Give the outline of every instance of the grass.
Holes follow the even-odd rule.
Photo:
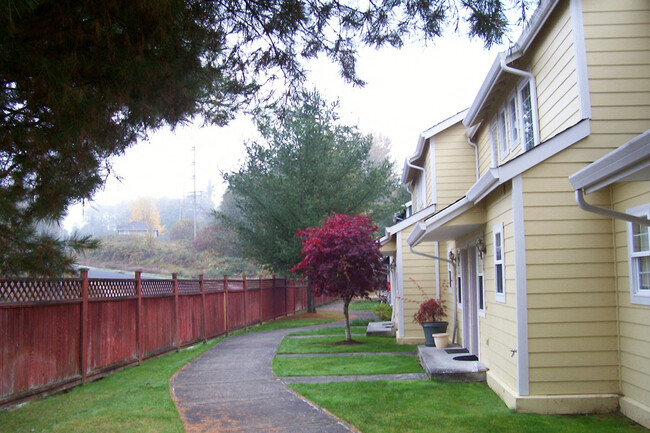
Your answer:
[[[259,332],[310,326],[334,322],[343,319],[343,315],[336,313],[302,313],[295,315],[258,325],[251,326],[247,329],[239,330],[231,333],[231,335],[236,335],[251,332]]]
[[[371,355],[359,355],[357,356],[325,356],[298,358],[274,358],[272,366],[275,374],[282,377],[291,376],[326,376],[384,374],[423,373],[416,356],[400,355],[391,356]]]
[[[379,303],[379,302],[371,300],[366,299],[362,299],[362,300],[355,301],[349,304],[349,311],[369,311],[371,310],[372,306],[380,304]]]
[[[354,337],[354,340],[363,343],[355,345],[335,345],[333,344],[344,340],[340,337],[316,337],[307,339],[295,339],[285,338],[282,342],[277,353],[281,354],[300,353],[337,353],[370,352],[392,352],[413,351],[417,351],[417,345],[399,345],[393,338],[377,337]]]
[[[518,414],[508,409],[504,404],[484,383],[449,383],[425,381],[387,382],[375,382],[332,383],[322,384],[291,384],[291,388],[366,433],[402,433],[431,431],[449,433],[544,433],[548,432],[569,433],[647,433],[646,429],[621,415],[566,416]]]
[[[130,368],[111,374],[100,380],[47,397],[35,400],[8,411],[0,411],[0,432],[25,433],[39,432],[70,433],[92,432],[97,433],[151,433],[184,432],[184,427],[170,394],[169,381],[172,375],[183,366],[215,345],[221,338],[210,340],[207,344],[198,344],[187,349],[145,362],[139,366]],[[305,326],[340,320],[341,315],[333,314],[302,314],[288,318],[266,323],[233,333],[256,332]]]
[[[333,327],[331,328],[323,328],[314,330],[304,331],[300,331],[289,334],[290,336],[311,335],[339,335],[343,336],[345,333],[345,327]],[[367,327],[357,326],[350,329],[352,334],[365,334]]]
[[[173,353],[115,373],[97,381],[48,397],[32,401],[19,408],[5,412],[0,412],[0,432],[64,432],[68,433],[85,432],[141,432],[145,433],[170,432],[184,432],[183,425],[170,394],[169,385],[170,378],[178,369],[216,344],[221,338],[202,344],[198,344],[178,353]]]

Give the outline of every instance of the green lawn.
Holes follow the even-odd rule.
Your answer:
[[[221,338],[210,341],[206,344],[197,344],[178,353],[173,353],[109,375],[102,379],[68,391],[32,401],[9,411],[0,411],[0,432],[22,433],[43,432],[78,433],[86,432],[101,433],[149,433],[184,432],[182,422],[170,394],[169,383],[171,376],[183,366],[216,344]],[[340,320],[341,316],[336,314],[331,315],[323,314],[313,315],[303,314],[297,316],[262,324],[235,333],[263,331],[305,326]]]
[[[13,432],[17,433],[46,432],[76,433],[89,432],[131,432],[135,433],[184,432],[183,425],[170,394],[169,381],[172,375],[184,365],[216,344],[220,339],[216,339],[163,357],[145,362],[140,366],[128,368],[97,381],[72,389],[68,391],[30,402],[23,406],[7,412],[0,412],[0,432]]]
[[[500,399],[484,383],[447,383],[427,381],[386,382],[388,381],[372,382],[309,384],[290,384],[292,389],[366,433],[414,433],[429,432],[452,433],[608,433],[647,433],[647,430],[620,415],[576,416],[546,416],[531,414],[518,414],[508,409]]]
[[[345,327],[333,327],[331,328],[323,328],[314,330],[304,331],[300,331],[289,334],[290,336],[311,335],[339,335],[343,336],[345,333]],[[367,327],[365,326],[351,326],[350,330],[352,334],[365,334]]]
[[[323,376],[387,374],[422,373],[417,356],[399,355],[392,356],[370,355],[360,355],[356,356],[325,356],[297,358],[273,358],[273,370],[277,376],[283,377],[288,376]]]
[[[349,311],[370,311],[373,305],[377,305],[380,303],[379,302],[371,300],[365,299],[361,299],[363,300],[359,300],[351,302],[349,306]]]
[[[396,343],[395,339],[383,337],[354,337],[353,340],[361,342],[363,344],[347,345],[335,345],[334,343],[343,341],[343,337],[316,337],[307,339],[299,339],[285,338],[282,342],[277,353],[283,354],[296,353],[331,353],[376,352],[392,352],[413,351],[417,351],[417,345],[400,345]]]

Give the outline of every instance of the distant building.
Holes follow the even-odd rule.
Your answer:
[[[149,229],[146,224],[140,221],[136,221],[126,224],[122,225],[118,225],[116,228],[117,234],[120,236],[144,236],[148,234],[152,235],[154,237],[158,237],[158,230],[154,229]]]

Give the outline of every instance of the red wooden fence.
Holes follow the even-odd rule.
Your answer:
[[[31,397],[75,386],[126,366],[140,363],[145,359],[236,330],[303,310],[307,303],[307,289],[304,283],[281,279],[240,279],[204,280],[201,275],[198,280],[179,280],[174,273],[171,279],[142,279],[137,271],[134,279],[89,279],[85,270],[80,278],[55,280],[12,279],[0,278],[0,408]],[[316,297],[316,305],[327,302],[330,298]]]

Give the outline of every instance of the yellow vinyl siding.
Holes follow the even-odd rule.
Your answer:
[[[644,405],[650,406],[650,338],[650,306],[635,304],[631,304],[629,275],[627,222],[618,220],[614,222],[615,235],[618,307],[620,340],[620,370],[621,390],[623,395]],[[613,208],[623,213],[628,209],[650,203],[650,182],[635,182],[614,184],[611,189]]]
[[[413,316],[419,307],[419,303],[422,299],[422,295],[417,288],[416,283],[422,287],[428,296],[435,297],[436,291],[436,285],[435,264],[433,260],[419,255],[412,254],[409,250],[407,239],[413,229],[413,225],[402,231],[402,255],[403,271],[404,319],[404,339],[408,341],[410,339],[421,339],[423,342],[423,334],[421,326],[413,321]],[[417,251],[432,255],[436,253],[434,243],[423,243],[417,247]]]
[[[569,2],[565,2],[559,6],[554,13],[551,25],[547,24],[543,33],[536,43],[536,47],[532,54],[531,69],[536,78],[540,136],[542,143],[580,120],[577,81],[571,18],[569,8]]]
[[[434,137],[437,189],[437,208],[441,209],[453,203],[463,196],[476,180],[475,150],[467,141],[464,124],[459,123],[441,132]]]
[[[514,274],[514,244],[512,218],[512,201],[511,188],[509,184],[499,188],[489,195],[485,200],[486,212],[486,224],[484,238],[486,249],[484,264],[485,297],[486,305],[486,317],[480,317],[480,332],[481,360],[490,370],[491,374],[495,375],[512,390],[517,390],[517,356],[512,356],[512,350],[517,348],[516,301]],[[506,303],[496,302],[495,297],[494,243],[493,227],[502,222],[504,227],[504,268],[506,279],[505,289],[506,297]]]
[[[586,46],[593,119],[600,122],[593,122],[592,133],[621,133],[630,134],[629,138],[646,130],[650,116],[650,3],[645,0],[622,0],[615,2],[583,2],[583,19],[585,27],[585,42]]]
[[[588,160],[596,150],[603,154],[603,150],[587,148],[579,150],[573,149],[566,150],[525,173],[523,178],[528,306],[530,395],[588,394],[595,393],[616,393],[618,378],[616,308],[616,301],[612,286],[614,275],[610,219],[582,211],[578,208],[568,177],[576,168],[575,161]],[[590,196],[590,202],[606,206],[609,202],[607,194],[600,193]],[[587,345],[580,342],[588,338]],[[593,339],[603,339],[596,344]]]

